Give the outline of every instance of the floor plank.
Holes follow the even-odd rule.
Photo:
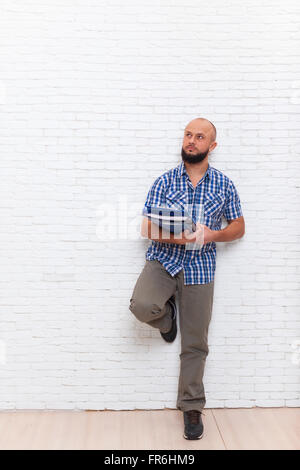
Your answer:
[[[252,408],[250,409],[214,409],[213,414],[227,449],[232,450],[290,450],[300,450],[300,408]]]
[[[0,450],[30,449],[55,450],[87,450],[92,449],[117,450],[137,450],[141,449],[154,450],[176,450],[275,449],[300,449],[300,408],[252,408],[250,409],[205,409],[203,418],[204,428],[204,435],[201,440],[189,441],[183,438],[183,415],[181,411],[170,409],[158,410],[106,411],[15,411],[0,411]]]

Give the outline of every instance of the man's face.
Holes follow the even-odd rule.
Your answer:
[[[217,144],[214,144],[212,141],[211,129],[203,124],[196,123],[198,124],[189,123],[185,129],[184,133],[183,144],[181,152],[182,160],[189,163],[193,164],[198,163],[204,160],[208,154]]]

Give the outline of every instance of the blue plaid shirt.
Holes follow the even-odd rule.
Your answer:
[[[222,215],[228,220],[232,220],[242,216],[241,204],[238,193],[231,179],[209,164],[206,173],[194,189],[186,170],[185,165],[182,161],[178,166],[164,173],[155,180],[148,193],[144,207],[151,205],[173,207],[183,207],[187,203],[192,210],[192,218],[195,223],[199,221],[213,230],[221,230]],[[173,277],[183,269],[184,273],[184,284],[187,285],[208,283],[214,280],[216,264],[216,242],[211,242],[203,245],[201,249],[194,250],[186,249],[186,246],[173,243],[166,243],[151,240],[146,253],[146,260],[158,260]],[[204,218],[200,219],[198,210],[201,205],[204,209]]]

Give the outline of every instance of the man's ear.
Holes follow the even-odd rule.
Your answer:
[[[213,149],[214,151],[214,148],[218,145],[217,142],[213,142],[215,143],[211,144],[211,146],[210,153]]]

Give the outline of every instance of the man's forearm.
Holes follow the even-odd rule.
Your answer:
[[[179,234],[175,234],[164,231],[158,225],[151,223],[151,221],[145,218],[142,224],[142,236],[148,238],[152,240],[157,241],[164,243],[173,243],[183,245],[187,243],[192,243],[196,242],[196,237],[189,239],[186,238],[183,233]],[[240,238],[244,235],[245,231],[245,227],[243,223],[241,225],[241,220],[231,222],[228,226],[223,229],[219,230],[212,230],[207,227],[204,227],[204,243],[215,242],[229,242]]]
[[[223,229],[214,231],[213,237],[213,241],[216,242],[228,242],[241,238],[244,234],[244,229],[241,228],[241,224],[239,223],[235,223],[233,220],[228,226]]]

